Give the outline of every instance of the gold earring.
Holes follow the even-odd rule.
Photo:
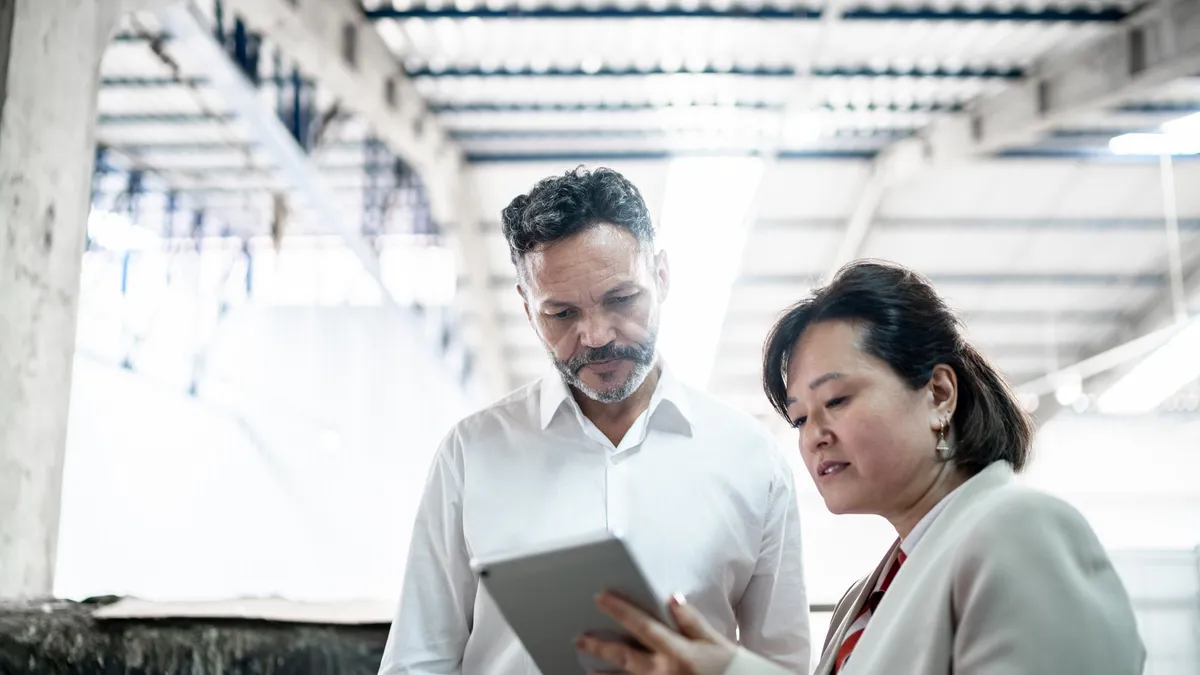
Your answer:
[[[946,424],[942,423],[939,427],[939,439],[935,449],[941,457],[944,458],[949,454],[951,449],[949,444],[946,439],[945,434]]]

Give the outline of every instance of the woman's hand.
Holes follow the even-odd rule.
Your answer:
[[[678,594],[673,595],[668,607],[681,631],[677,633],[632,605],[611,593],[603,593],[597,600],[598,607],[640,641],[648,651],[644,651],[621,643],[607,642],[588,636],[577,639],[576,646],[579,650],[619,667],[631,675],[722,675],[735,655],[736,646],[710,626],[701,615]]]

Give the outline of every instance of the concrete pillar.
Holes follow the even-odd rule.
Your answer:
[[[0,0],[0,599],[48,596],[52,590],[60,506],[61,484],[82,255],[84,247],[94,153],[94,131],[100,60],[123,8],[121,0]]]

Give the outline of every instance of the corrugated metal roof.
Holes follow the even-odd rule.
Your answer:
[[[1073,49],[1103,33],[1136,2],[868,2],[849,6],[847,18],[822,35],[821,4],[790,0],[760,3],[520,2],[458,0],[438,4],[364,3],[368,10],[387,8],[413,12],[415,17],[374,22],[434,115],[467,154],[481,197],[476,217],[487,232],[489,271],[516,382],[544,371],[545,359],[512,292],[507,249],[494,224],[501,205],[536,179],[582,162],[611,164],[635,177],[657,214],[665,182],[665,159],[688,152],[749,151],[781,127],[787,132],[780,148],[788,159],[765,178],[759,223],[750,232],[725,327],[715,381],[757,413],[765,413],[757,389],[757,347],[774,313],[803,295],[833,255],[878,151],[1017,83],[1034,62],[1057,49]],[[968,314],[970,330],[1014,379],[1033,378],[1114,335],[1165,293],[1165,255],[1157,164],[1114,160],[1105,149],[1110,135],[1156,127],[1164,121],[1200,109],[1200,76],[1178,80],[1116,107],[1079,117],[1001,159],[939,170],[888,192],[862,253],[905,262],[931,275],[954,305]],[[208,209],[248,235],[267,233],[278,174],[247,130],[181,53],[173,69],[150,49],[159,28],[149,15],[137,15],[103,57],[97,140],[111,149],[114,167],[144,170],[154,191],[178,190],[190,207]],[[358,118],[335,115],[314,158],[346,213],[362,214],[373,179],[392,168],[365,144],[372,131]],[[277,82],[274,45],[261,43],[263,105],[291,105],[292,66],[284,53]],[[1179,183],[1185,250],[1200,246],[1200,193]],[[744,14],[789,12],[800,18],[655,18],[651,14],[715,10]],[[603,18],[486,18],[469,13],[541,12],[603,12]],[[96,181],[101,200],[125,190],[127,177],[116,170]],[[334,98],[317,83],[304,94],[315,98],[314,115],[328,113]],[[802,88],[808,108],[783,112]],[[1181,163],[1180,174],[1195,181],[1200,163]],[[826,47],[808,64],[809,47],[822,39]],[[293,231],[321,231],[321,224],[308,222]]]

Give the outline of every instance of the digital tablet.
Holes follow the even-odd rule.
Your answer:
[[[606,533],[529,551],[473,561],[471,567],[543,675],[564,675],[589,672],[621,672],[617,667],[576,651],[574,640],[583,633],[590,633],[602,639],[638,644],[636,640],[600,611],[595,604],[595,596],[607,589],[615,592],[669,626],[675,625],[666,612],[666,597],[654,591],[623,541]]]

